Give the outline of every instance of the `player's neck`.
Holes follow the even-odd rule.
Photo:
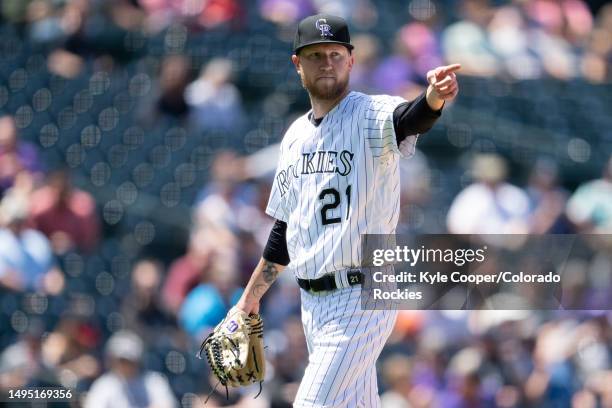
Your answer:
[[[348,86],[341,95],[334,99],[328,99],[322,100],[314,97],[310,95],[312,109],[314,119],[319,119],[323,117],[344,99],[348,95],[349,91]]]

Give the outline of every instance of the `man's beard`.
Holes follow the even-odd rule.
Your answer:
[[[306,80],[305,76],[301,76],[301,80],[303,87],[307,90],[311,97],[320,100],[334,100],[340,97],[344,93],[348,86],[349,80],[348,76],[343,80],[337,77],[334,84],[330,86],[326,86],[319,84],[318,85],[316,80],[312,82]]]

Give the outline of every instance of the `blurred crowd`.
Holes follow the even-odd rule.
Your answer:
[[[610,59],[612,52],[612,8],[601,1],[565,0],[500,1],[478,0],[450,1],[415,0],[408,2],[384,2],[373,0],[261,0],[253,4],[238,0],[191,1],[135,0],[117,0],[109,1],[87,0],[54,1],[42,0],[11,0],[3,2],[2,16],[6,22],[13,24],[36,46],[56,48],[49,63],[66,76],[77,75],[83,60],[94,55],[124,63],[148,51],[148,41],[165,31],[164,45],[168,51],[183,52],[190,34],[211,30],[227,30],[231,34],[253,31],[254,26],[273,25],[272,35],[289,43],[295,23],[305,16],[317,12],[328,12],[345,17],[354,29],[359,71],[353,78],[357,87],[399,94],[411,83],[423,83],[426,71],[443,60],[459,62],[463,67],[463,74],[483,76],[501,75],[521,80],[547,76],[564,80],[581,77],[596,83],[610,82]],[[381,24],[393,23],[392,27],[381,28]]]
[[[80,298],[64,282],[82,280],[86,276],[72,271],[77,263],[99,250],[100,228],[95,203],[90,194],[71,186],[68,171],[50,171],[46,176],[37,168],[28,168],[17,152],[27,151],[26,158],[37,154],[35,146],[20,142],[11,116],[0,118],[4,134],[12,134],[11,142],[2,145],[0,163],[17,162],[15,174],[5,174],[6,187],[0,205],[0,280],[4,313],[10,308],[10,298],[23,305],[10,313],[10,322],[15,334],[4,338],[6,347],[0,356],[0,387],[60,384],[83,391],[85,406],[104,406],[108,398],[125,398],[127,405],[144,406],[151,401],[171,407],[180,399],[199,402],[212,388],[205,365],[194,358],[199,342],[235,303],[262,251],[272,221],[264,213],[271,176],[252,176],[249,171],[262,158],[225,151],[216,155],[211,166],[211,181],[202,188],[191,213],[193,222],[186,253],[165,266],[161,259],[148,257],[135,260],[127,272],[95,272],[95,288],[88,301],[100,304],[116,284],[126,286],[114,304],[103,307]],[[612,314],[605,312],[577,312],[489,311],[471,312],[401,311],[397,326],[381,359],[381,389],[385,407],[420,407],[531,406],[606,407],[612,403],[609,385],[612,332]],[[474,157],[466,172],[470,180],[449,207],[446,233],[478,234],[612,233],[612,156],[598,180],[587,181],[572,193],[561,187],[554,162],[544,158],[535,163],[524,187],[507,182],[508,166],[500,155],[482,154]],[[253,403],[251,390],[231,393],[227,402],[221,392],[215,392],[209,404],[288,407],[299,383],[307,357],[299,316],[299,291],[290,273],[283,274],[264,299],[262,309],[266,322],[266,340],[270,368],[263,396]],[[412,174],[421,174],[420,182],[403,185],[401,232],[423,232],[423,218],[411,214],[431,205],[431,178],[426,161],[417,154]],[[567,261],[582,274],[584,286],[612,294],[612,262],[609,245],[589,259]],[[65,297],[67,302],[53,325],[42,321],[52,308],[55,299]]]
[[[237,299],[264,247],[273,221],[264,214],[282,132],[292,117],[305,111],[304,96],[288,59],[295,21],[318,10],[347,17],[353,29],[356,64],[351,78],[353,90],[413,96],[423,89],[426,70],[445,62],[461,62],[463,75],[508,83],[539,79],[607,85],[612,77],[612,6],[577,0],[490,1],[483,0],[386,2],[370,0],[262,0],[252,3],[236,0],[184,1],[144,0],[2,0],[0,30],[11,37],[0,48],[0,109],[0,293],[0,394],[15,387],[61,385],[78,390],[85,408],[121,404],[129,406],[197,406],[212,392],[208,406],[290,407],[308,358],[300,320],[299,291],[290,270],[283,274],[262,301],[269,371],[262,396],[252,399],[259,389],[216,391],[205,363],[194,358],[200,342]],[[561,407],[584,408],[612,407],[612,313],[604,311],[403,311],[381,359],[379,384],[384,407]],[[569,184],[563,178],[560,153],[553,151],[526,162],[484,146],[454,158],[425,148],[401,165],[402,181],[400,233],[519,234],[581,233],[612,234],[612,160],[609,135],[603,126],[597,139],[573,133],[567,153],[573,164],[594,163],[598,177]],[[604,245],[590,258],[568,260],[582,285],[612,296],[612,251]],[[585,105],[594,122],[611,117],[610,106],[592,99]],[[173,215],[184,222],[185,239],[161,228]],[[447,134],[454,147],[466,147],[461,134]],[[163,246],[179,247],[180,253],[163,252]],[[161,215],[148,209],[160,206]]]

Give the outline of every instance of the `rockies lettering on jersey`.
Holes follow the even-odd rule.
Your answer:
[[[291,261],[288,267],[300,278],[314,279],[335,271],[359,266],[361,259],[361,234],[391,234],[395,232],[399,214],[399,158],[413,155],[418,134],[408,137],[398,147],[393,124],[393,111],[405,99],[385,95],[372,96],[352,91],[323,118],[319,126],[313,125],[306,114],[297,119],[288,129],[281,143],[279,160],[266,213],[287,223],[287,247]]]
[[[277,171],[276,181],[279,188],[281,197],[285,195],[293,178],[297,178],[301,176],[322,173],[337,173],[341,176],[346,176],[352,171],[352,161],[354,154],[346,149],[339,153],[335,151],[320,151],[308,153],[303,153],[296,163],[290,165],[285,169]]]

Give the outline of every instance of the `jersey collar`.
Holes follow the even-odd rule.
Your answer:
[[[337,111],[341,107],[347,103],[347,102],[354,93],[354,91],[350,91],[340,102],[325,115],[322,117],[315,120],[312,109],[308,111],[307,116],[308,121],[315,127],[317,127],[328,117]]]

